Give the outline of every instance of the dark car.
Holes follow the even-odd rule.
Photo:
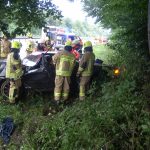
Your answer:
[[[22,78],[23,84],[25,88],[29,88],[42,91],[49,91],[53,89],[54,87],[55,71],[55,67],[52,62],[52,56],[56,53],[52,52],[35,52],[25,58],[24,58],[22,63],[24,67],[24,74]]]
[[[24,73],[22,77],[22,86],[24,90],[26,89],[30,89],[38,91],[46,91],[51,92],[54,90],[55,72],[55,67],[53,63],[52,62],[52,56],[57,52],[34,52],[23,59],[22,61]],[[9,89],[9,79],[6,79],[5,77],[6,65],[6,60],[0,60],[0,92],[3,97],[8,97]],[[78,67],[78,61],[77,61],[72,74],[71,78],[70,93],[76,94],[75,93],[79,94],[78,93],[79,89],[79,78],[76,77],[76,75]],[[94,65],[94,72],[92,78],[92,80],[96,79],[98,81],[102,80],[103,81],[104,81],[107,75],[107,73],[106,71],[102,69],[102,61],[100,61],[100,63]]]
[[[22,83],[24,88],[37,90],[44,91],[49,91],[54,89],[55,68],[55,67],[52,63],[52,56],[56,53],[52,52],[35,52],[30,55],[24,58],[22,62],[23,66],[24,74],[22,77]],[[1,95],[6,97],[8,96],[8,92],[9,80],[5,78],[5,72],[6,64],[6,60],[1,60],[0,63],[0,84],[1,88],[0,89]]]
[[[25,89],[29,89],[41,91],[52,91],[54,90],[55,72],[55,67],[53,63],[52,62],[52,56],[57,52],[35,52],[31,54],[23,59],[22,62],[24,73],[22,77],[22,85],[24,88]],[[6,66],[6,60],[0,60],[0,92],[3,97],[8,97],[9,83],[9,79],[7,79],[5,78]],[[76,73],[78,66],[78,62],[76,62],[76,66],[74,68],[73,73],[71,77],[72,78],[71,89],[77,89],[78,83],[76,79]]]

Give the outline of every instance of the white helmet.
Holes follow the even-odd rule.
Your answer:
[[[46,37],[45,40],[48,41],[49,39],[49,37]]]
[[[78,39],[76,39],[72,41],[72,43],[73,45],[80,44],[80,40]]]
[[[37,42],[43,44],[45,43],[45,40],[43,39],[41,39]]]

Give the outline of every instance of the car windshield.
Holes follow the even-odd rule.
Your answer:
[[[28,66],[32,66],[36,65],[39,61],[41,57],[41,54],[36,55],[32,55],[32,54],[28,56],[23,59],[23,65]]]

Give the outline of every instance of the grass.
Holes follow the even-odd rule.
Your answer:
[[[99,59],[103,60],[105,64],[108,64],[110,59],[113,54],[114,56],[114,51],[109,48],[105,45],[101,45],[103,44],[99,45],[95,45],[94,48],[94,53],[97,59]]]
[[[144,103],[145,98],[142,94],[136,93],[134,96],[133,91],[135,87],[135,84],[127,80],[123,81],[119,85],[118,80],[113,80],[113,82],[109,82],[104,84],[101,91],[101,87],[95,88],[91,88],[91,93],[85,101],[79,102],[77,98],[73,105],[68,107],[64,107],[62,111],[54,115],[44,115],[43,112],[49,108],[49,102],[53,96],[48,93],[48,95],[40,93],[33,93],[25,99],[20,100],[18,104],[12,105],[0,103],[0,107],[1,111],[0,116],[0,122],[4,119],[2,118],[9,116],[13,118],[16,127],[13,133],[10,138],[11,138],[10,143],[4,147],[0,138],[0,149],[17,150],[17,149],[24,150],[29,150],[27,149],[36,150],[91,150],[110,149],[114,150],[122,149],[149,149],[149,144],[150,138],[149,139],[150,132],[149,128],[150,124],[149,114],[144,111]],[[109,58],[115,53],[106,46],[102,45],[95,45],[94,48],[94,52],[97,58],[104,60],[105,63],[109,62]],[[132,148],[132,143],[136,147]],[[143,145],[148,145],[147,147]]]
[[[12,117],[16,126],[15,130],[12,136],[9,144],[6,148],[11,149],[37,149],[36,145],[42,143],[41,147],[43,146],[47,147],[42,150],[47,150],[49,146],[52,146],[51,150],[52,149],[60,144],[63,147],[59,148],[65,150],[75,146],[76,144],[76,149],[82,147],[87,148],[90,144],[96,149],[97,145],[98,147],[104,142],[102,138],[100,143],[99,139],[101,135],[100,134],[97,142],[96,139],[94,144],[91,142],[96,133],[90,125],[94,126],[95,120],[99,122],[99,117],[97,116],[94,121],[92,119],[95,108],[93,101],[94,100],[81,103],[78,102],[73,105],[73,107],[66,108],[60,113],[59,113],[53,117],[46,116],[42,113],[49,107],[49,102],[51,98],[52,100],[52,95],[41,95],[35,94],[37,95],[31,95],[25,99],[20,100],[18,104],[12,105],[0,103],[1,114],[0,115],[0,122],[6,117]],[[106,63],[108,62],[108,58],[113,54],[112,50],[108,49],[108,47],[103,45],[97,45],[93,47],[96,58],[102,59]],[[47,130],[52,133],[47,134]],[[62,143],[58,142],[58,138]],[[4,147],[0,146],[0,149]],[[60,132],[59,134],[56,132]]]

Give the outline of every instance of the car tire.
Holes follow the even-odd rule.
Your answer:
[[[9,92],[10,84],[9,79],[7,79],[3,81],[0,88],[0,92],[2,96],[4,99],[8,99],[9,97]]]

